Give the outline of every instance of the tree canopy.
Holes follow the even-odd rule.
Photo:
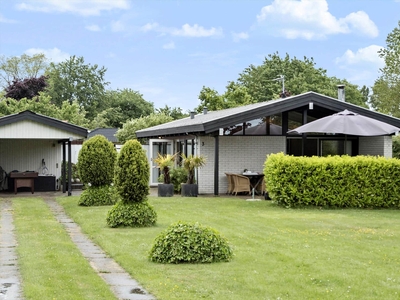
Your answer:
[[[382,69],[380,69],[381,74],[377,80],[376,80],[372,89],[373,92],[370,99],[371,106],[377,111],[397,117],[400,117],[400,20],[398,25],[392,32],[388,34],[386,41],[386,47],[379,51],[379,56],[384,59],[385,65]]]
[[[17,79],[13,80],[12,84],[4,89],[6,93],[5,96],[11,98],[18,100],[25,98],[31,99],[39,95],[39,92],[42,92],[47,86],[46,77],[43,75],[37,78],[33,77],[24,79],[23,80]]]
[[[50,63],[50,65],[46,72],[49,87],[46,90],[46,94],[52,97],[52,102],[60,107],[64,101],[68,101],[71,103],[75,100],[87,113],[87,117],[92,120],[96,115],[98,113],[102,111],[105,94],[105,87],[109,84],[104,79],[106,68],[96,65],[85,64],[83,57],[72,56],[68,59],[58,64]]]
[[[365,97],[357,85],[352,84],[345,80],[327,76],[327,71],[321,68],[317,68],[313,58],[309,58],[305,57],[301,60],[295,57],[291,58],[287,53],[283,58],[277,53],[268,55],[260,66],[251,65],[242,72],[236,82],[229,82],[227,86],[224,94],[220,95],[213,89],[204,86],[200,93],[199,97],[201,104],[197,107],[197,111],[201,111],[203,107],[207,106],[210,110],[216,110],[277,99],[283,91],[282,85],[284,80],[284,89],[288,91],[291,95],[295,95],[311,91],[337,98],[337,85],[342,84],[346,85],[346,101],[360,106],[367,107],[366,101]]]
[[[12,85],[14,80],[22,80],[28,78],[36,78],[43,74],[48,66],[48,61],[44,54],[40,53],[41,54],[35,54],[31,56],[26,54],[19,56],[14,56],[10,57],[0,56],[0,84],[4,89],[8,86]]]

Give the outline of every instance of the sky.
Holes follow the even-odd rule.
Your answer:
[[[203,86],[212,88],[223,94],[229,81],[236,81],[241,73],[251,65],[260,66],[269,54],[278,53],[282,58],[286,55],[300,59],[313,58],[317,68],[327,69],[327,76],[335,76],[361,86],[372,86],[384,64],[377,51],[386,45],[387,35],[397,26],[400,19],[400,0],[212,0],[160,1],[142,0],[0,0],[0,55],[7,57],[43,53],[53,62],[60,62],[74,55],[84,57],[86,64],[103,66],[107,69],[105,80],[110,83],[107,87],[114,90],[128,88],[140,92],[145,100],[154,103],[155,108],[180,107],[185,112],[192,110],[200,104],[198,96]]]

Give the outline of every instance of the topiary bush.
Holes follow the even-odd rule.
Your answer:
[[[109,188],[114,179],[114,169],[117,153],[112,142],[108,141],[103,135],[97,135],[84,142],[78,156],[78,168],[80,179],[87,187],[90,186],[90,188],[85,189],[81,196],[78,204],[87,206],[92,205],[109,205],[115,203],[115,195],[109,192]],[[103,195],[101,195],[101,191],[105,191]],[[104,189],[99,188],[104,186]]]
[[[153,207],[147,201],[143,202],[131,203],[124,203],[120,201],[107,213],[107,224],[111,227],[129,226],[130,227],[147,227],[154,226],[157,219],[157,215]]]
[[[108,141],[103,135],[97,135],[84,142],[78,156],[78,168],[81,181],[85,184],[91,184],[91,186],[98,186],[109,185],[113,182],[114,174],[114,167],[117,155],[117,153],[112,142]]]
[[[107,213],[107,224],[111,227],[125,226],[136,227],[146,227],[153,226],[156,222],[157,216],[155,211],[152,206],[148,204],[147,199],[149,192],[149,187],[150,167],[145,152],[142,148],[141,144],[136,140],[130,140],[125,143],[118,154],[115,170],[115,186],[120,198],[119,202]]]
[[[226,261],[230,261],[233,256],[233,252],[226,239],[221,236],[215,229],[203,226],[198,223],[189,223],[180,221],[171,225],[156,238],[149,255],[149,259],[154,262],[165,263],[208,263]]]
[[[106,185],[107,186],[98,186],[100,187],[92,186],[86,186],[86,189],[82,193],[79,200],[78,204],[82,206],[92,206],[111,205],[115,204],[118,200],[118,196],[115,191],[115,187]]]
[[[122,147],[118,156],[115,168],[115,184],[117,191],[121,197],[121,200],[125,203],[141,202],[146,201],[149,193],[149,189],[150,167],[145,152],[140,143],[136,140],[129,140]]]

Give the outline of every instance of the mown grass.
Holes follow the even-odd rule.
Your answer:
[[[14,213],[14,222],[18,244],[17,251],[19,258],[19,264],[22,280],[22,286],[25,299],[64,299],[68,300],[75,299],[116,299],[104,281],[98,276],[73,243],[61,224],[57,222],[47,206],[41,198],[12,198]]]
[[[124,267],[137,280],[149,291],[160,299],[400,299],[400,293],[400,210],[357,210],[285,209],[275,206],[268,201],[256,202],[247,202],[241,199],[227,198],[164,198],[150,197],[149,201],[155,208],[158,214],[157,226],[150,228],[108,228],[105,221],[107,212],[111,207],[77,207],[78,197],[62,197],[57,200],[65,207],[67,212],[82,228],[88,235]],[[196,221],[216,229],[229,240],[234,250],[235,256],[231,262],[211,264],[187,264],[173,265],[152,263],[146,258],[156,236],[167,227],[178,220],[185,221]]]

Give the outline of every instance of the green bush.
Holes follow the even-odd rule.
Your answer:
[[[98,186],[109,185],[113,182],[114,174],[114,169],[117,153],[112,142],[109,142],[103,135],[97,135],[84,142],[78,156],[78,168],[81,181],[85,184],[91,184],[91,186]]]
[[[118,200],[118,196],[115,191],[115,187],[106,185],[108,186],[98,186],[100,187],[92,186],[86,186],[79,199],[78,204],[82,206],[94,206],[111,205],[115,204]]]
[[[215,229],[203,226],[197,223],[186,223],[180,221],[170,226],[157,237],[151,250],[150,249],[149,259],[154,262],[165,263],[207,263],[225,261],[230,261],[233,256],[233,252],[226,239],[222,237]]]
[[[115,185],[123,203],[129,203],[142,202],[147,200],[147,196],[149,193],[149,187],[150,169],[146,154],[139,142],[135,140],[129,140],[122,147],[118,156],[115,171]]]
[[[111,227],[129,226],[130,227],[149,227],[155,225],[157,217],[156,213],[153,207],[147,201],[143,202],[131,203],[124,203],[119,200],[107,214],[107,224]]]
[[[393,158],[395,158],[400,159],[400,136],[393,136],[392,139],[392,154]]]
[[[171,183],[174,185],[174,192],[179,194],[181,191],[181,183],[183,183],[187,182],[187,172],[184,168],[180,167],[173,167],[175,168],[171,168],[169,172],[170,176]],[[158,179],[159,182],[164,182],[163,175],[164,177],[163,173]]]
[[[269,155],[265,163],[264,171],[267,189],[270,197],[280,205],[287,207],[305,206],[310,205],[328,207],[386,208],[391,207],[400,208],[400,159],[388,159],[383,157],[361,156],[352,157],[346,156],[314,157],[300,157],[288,156],[281,153]]]

